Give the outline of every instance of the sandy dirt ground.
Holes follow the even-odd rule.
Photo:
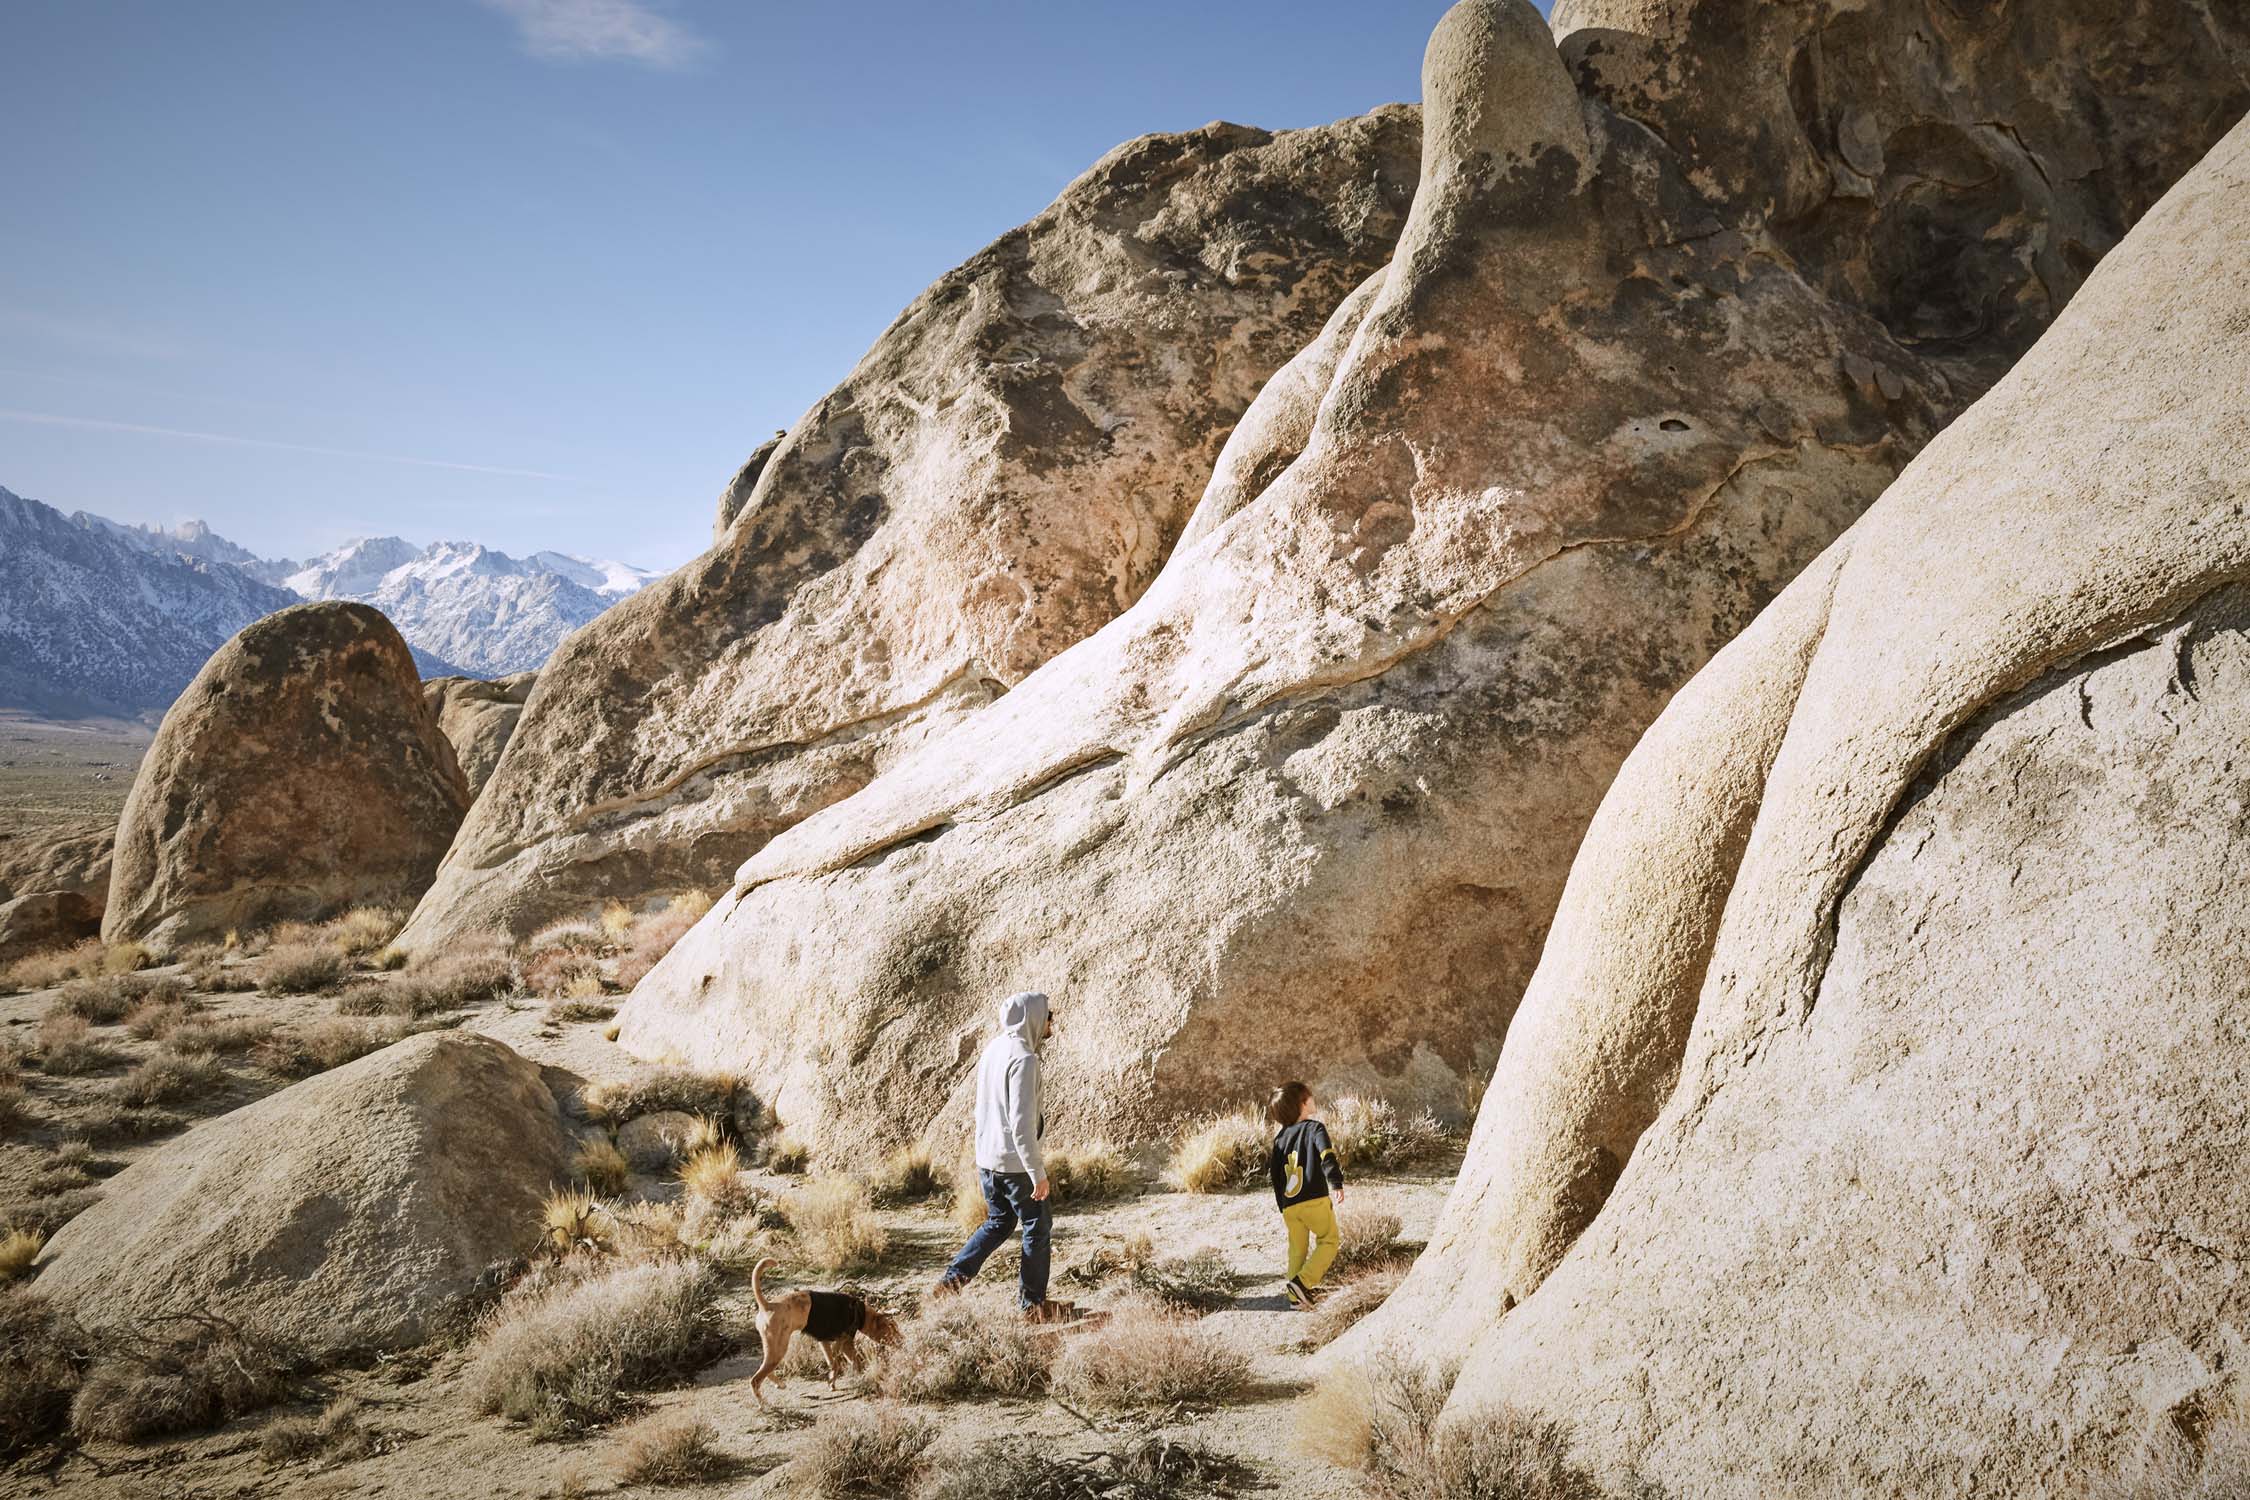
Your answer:
[[[147,725],[121,720],[47,720],[12,710],[0,710],[0,833],[116,822],[153,732]]]
[[[849,1378],[837,1391],[801,1376],[769,1391],[774,1407],[761,1412],[748,1389],[757,1349],[747,1288],[732,1288],[728,1311],[743,1345],[678,1388],[648,1393],[642,1414],[690,1411],[714,1427],[732,1468],[722,1481],[686,1488],[624,1487],[617,1478],[618,1427],[565,1443],[533,1443],[524,1429],[471,1413],[460,1391],[464,1352],[419,1353],[321,1377],[302,1403],[251,1415],[210,1434],[144,1445],[94,1443],[31,1456],[0,1472],[0,1495],[155,1497],[561,1497],[583,1495],[781,1496],[795,1492],[788,1463],[804,1429],[825,1413],[872,1398],[866,1383]],[[1087,1290],[1070,1276],[1098,1250],[1149,1234],[1164,1256],[1217,1248],[1240,1278],[1233,1302],[1203,1322],[1253,1361],[1249,1391],[1222,1408],[1174,1410],[1122,1420],[1090,1421],[1051,1399],[918,1406],[952,1442],[1006,1436],[1062,1454],[1114,1450],[1149,1432],[1189,1436],[1246,1464],[1255,1477],[1238,1492],[1339,1498],[1358,1493],[1346,1475],[1298,1457],[1293,1404],[1312,1376],[1301,1321],[1278,1292],[1283,1243],[1280,1219],[1264,1192],[1193,1196],[1152,1185],[1143,1195],[1101,1204],[1058,1203],[1054,1291],[1097,1313],[1120,1295],[1113,1282]],[[93,1107],[107,1081],[154,1048],[111,1026],[97,1031],[119,1051],[117,1064],[97,1075],[65,1079],[24,1072],[36,1120],[0,1148],[0,1214],[5,1212]],[[575,1083],[625,1076],[637,1066],[605,1039],[602,1022],[552,1023],[537,1001],[497,1002],[462,1020],[539,1061],[566,1102]],[[961,1240],[941,1200],[882,1214],[893,1243],[879,1269],[853,1279],[878,1301],[911,1313]],[[368,1424],[383,1434],[379,1453],[359,1461],[270,1463],[257,1451],[262,1428],[281,1417],[317,1412],[325,1401],[346,1393],[362,1400]],[[1443,1171],[1354,1183],[1344,1211],[1397,1213],[1412,1244],[1427,1238],[1451,1174]],[[284,1085],[235,1056],[224,1089],[181,1107],[188,1128]],[[334,1010],[332,998],[207,995],[212,1011],[298,1024]],[[0,998],[0,1042],[27,1046],[52,992]],[[158,1147],[161,1141],[103,1143],[92,1170],[105,1177]],[[784,1194],[797,1179],[758,1173],[760,1187]],[[678,1185],[636,1178],[637,1189],[660,1198]]]

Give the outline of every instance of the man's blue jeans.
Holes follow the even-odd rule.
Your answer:
[[[1020,1220],[1023,1251],[1019,1284],[1019,1303],[1028,1310],[1044,1303],[1049,1278],[1051,1217],[1048,1202],[1033,1200],[1034,1178],[1026,1173],[1002,1173],[980,1169],[979,1176],[989,1215],[945,1271],[944,1282],[954,1286],[974,1278],[990,1255],[1003,1245]]]

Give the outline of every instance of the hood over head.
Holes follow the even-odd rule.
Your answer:
[[[1000,1024],[1002,1034],[1014,1035],[1036,1051],[1042,1038],[1050,1009],[1049,996],[1040,992],[1018,992],[1007,997],[1000,1005]]]

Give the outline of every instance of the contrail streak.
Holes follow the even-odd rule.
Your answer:
[[[225,434],[212,433],[0,407],[0,420],[175,438],[208,443],[293,451],[463,472],[574,482],[569,476],[543,471],[437,460]]]

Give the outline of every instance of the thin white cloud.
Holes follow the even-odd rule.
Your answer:
[[[481,0],[487,6],[513,18],[524,46],[532,56],[558,61],[628,61],[659,68],[684,67],[706,48],[704,40],[664,14],[649,0]]]
[[[569,476],[543,471],[488,465],[473,464],[214,433],[0,407],[0,420],[162,437],[207,443],[300,452],[462,472],[574,482]]]

